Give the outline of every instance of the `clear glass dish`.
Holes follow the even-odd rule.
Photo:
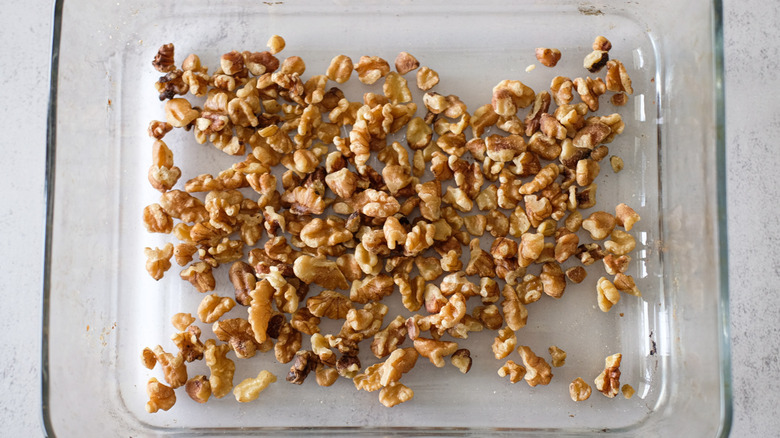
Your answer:
[[[731,419],[725,207],[721,13],[720,1],[606,1],[592,4],[578,1],[428,1],[299,1],[265,2],[194,0],[188,2],[62,0],[56,2],[47,162],[48,194],[43,340],[43,424],[48,435],[70,436],[275,435],[502,435],[727,436]],[[530,345],[540,356],[552,344],[565,349],[569,357],[549,386],[512,385],[495,375],[500,363],[491,354],[492,333],[476,333],[469,338],[475,365],[464,377],[452,366],[436,370],[423,358],[403,382],[416,391],[414,400],[388,410],[377,402],[375,393],[357,392],[345,378],[329,389],[310,381],[296,387],[282,381],[289,367],[264,354],[237,364],[236,383],[267,368],[281,378],[254,402],[240,405],[230,396],[199,406],[178,389],[178,402],[169,412],[145,413],[145,381],[161,374],[141,367],[140,349],[160,343],[171,350],[169,316],[180,311],[194,313],[201,296],[178,278],[176,264],[162,281],[154,282],[144,270],[143,246],[160,246],[169,238],[145,233],[139,212],[159,196],[145,181],[150,155],[147,122],[165,117],[152,85],[158,75],[149,64],[161,44],[175,42],[178,64],[187,53],[197,52],[212,70],[220,54],[233,50],[262,50],[270,34],[284,35],[288,46],[279,56],[299,55],[307,61],[307,75],[323,72],[334,55],[379,55],[391,61],[399,51],[407,51],[441,74],[440,93],[457,93],[471,110],[489,100],[492,87],[502,79],[518,79],[537,90],[547,88],[552,75],[585,76],[581,63],[595,35],[604,34],[613,42],[612,56],[626,62],[636,93],[623,112],[627,130],[609,148],[624,159],[627,168],[617,175],[603,167],[598,198],[605,209],[624,201],[643,216],[635,228],[638,244],[630,270],[644,294],[641,299],[627,296],[607,315],[595,307],[596,270],[581,285],[569,285],[563,300],[545,298],[529,307],[529,325],[518,332],[519,344]],[[590,383],[603,367],[604,356],[623,353],[622,381],[638,390],[633,399],[608,399],[595,392],[587,402],[571,402],[567,384],[580,375]],[[175,132],[165,139],[174,150],[176,165],[184,170],[182,182],[198,173],[223,169],[228,161],[212,148],[197,147],[190,133]],[[559,47],[564,57],[554,71],[537,64],[534,47]],[[221,267],[216,293],[233,294]],[[191,368],[190,375],[208,372],[202,364]],[[603,97],[601,115],[614,110]]]

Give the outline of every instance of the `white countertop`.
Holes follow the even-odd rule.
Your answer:
[[[724,5],[727,124],[728,213],[734,420],[731,437],[780,436],[780,417],[776,413],[780,382],[780,242],[775,233],[780,229],[780,185],[773,176],[780,167],[780,98],[774,96],[780,89],[780,9],[775,2],[726,0]],[[0,436],[23,437],[42,435],[40,416],[41,276],[44,216],[45,123],[48,99],[48,78],[51,25],[51,0],[31,0],[26,2],[8,2],[0,15],[2,46],[0,50],[0,80],[5,97],[0,112],[8,133],[4,135],[0,165],[3,193],[0,209],[0,227],[5,233],[0,248],[5,281],[0,282],[3,314],[0,318],[0,339],[4,348],[0,361]]]

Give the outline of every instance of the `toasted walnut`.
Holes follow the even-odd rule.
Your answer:
[[[212,393],[209,381],[204,375],[197,375],[188,380],[185,386],[185,391],[192,400],[202,404],[207,402]]]
[[[443,358],[452,354],[458,349],[458,344],[454,342],[436,340],[418,337],[414,341],[414,347],[420,355],[429,359],[435,366],[440,368],[446,365]]]
[[[233,393],[237,401],[243,403],[252,401],[257,399],[260,393],[277,380],[276,376],[266,370],[262,370],[256,378],[246,378],[233,388]]]
[[[204,293],[215,289],[216,283],[212,271],[212,266],[204,262],[198,262],[191,265],[180,273],[181,278],[190,282],[199,292]]]
[[[565,272],[567,278],[574,283],[578,284],[582,282],[585,278],[587,276],[587,272],[584,268],[580,266],[568,268]]]
[[[146,265],[146,270],[155,280],[159,280],[163,277],[165,272],[171,267],[170,258],[173,256],[174,248],[171,243],[167,243],[163,248],[157,248],[153,249],[148,247],[143,250],[147,258]]]
[[[608,213],[601,211],[593,213],[586,219],[582,222],[582,228],[589,232],[592,239],[597,240],[601,240],[611,235],[615,227],[616,223],[615,217]]]
[[[607,38],[603,36],[597,36],[594,40],[592,47],[593,50],[598,50],[607,51],[611,50],[612,46],[611,42]]]
[[[257,343],[261,344],[265,343],[268,338],[268,330],[270,327],[269,322],[272,316],[272,300],[275,290],[267,279],[264,279],[257,283],[255,288],[249,294],[251,301],[250,307],[248,310],[248,318]]]
[[[518,364],[511,360],[507,360],[502,367],[498,369],[498,376],[503,377],[509,376],[510,383],[516,383],[523,379],[526,374],[526,370],[523,366]]]
[[[216,337],[220,340],[227,343],[235,351],[237,358],[249,358],[255,355],[258,346],[255,340],[255,336],[249,323],[246,319],[240,318],[234,318],[221,321],[218,321],[213,324],[212,329]]]
[[[235,366],[234,362],[226,357],[227,352],[231,350],[227,344],[216,345],[214,340],[210,339],[205,342],[206,349],[204,353],[206,364],[209,368],[211,373],[209,380],[212,392],[215,398],[221,398],[228,394],[233,386],[232,381],[235,370]]]
[[[204,297],[198,307],[198,316],[201,321],[205,323],[213,323],[235,306],[235,301],[228,297],[221,297],[216,294],[211,294]]]
[[[503,80],[493,88],[492,106],[494,110],[498,115],[508,117],[516,114],[518,108],[524,108],[528,106],[533,102],[535,95],[534,91],[519,81],[513,80]]]
[[[294,329],[290,323],[284,323],[280,329],[277,341],[274,346],[274,354],[277,361],[281,363],[288,363],[293,360],[297,351],[301,349],[302,337],[301,332]]]
[[[399,74],[403,75],[418,68],[420,65],[419,61],[412,55],[406,52],[400,52],[396,58],[394,63],[396,70]]]
[[[315,370],[315,374],[316,380],[319,386],[327,387],[333,385],[337,379],[339,375],[337,370],[333,368],[328,368],[321,364],[318,364]]]
[[[621,273],[616,273],[614,280],[614,284],[617,289],[635,296],[641,297],[641,292],[636,285],[634,280],[632,276]]]
[[[596,389],[603,393],[607,398],[614,398],[620,390],[620,381],[619,381],[621,373],[619,368],[623,356],[619,353],[609,356],[605,360],[605,368],[599,376],[595,380]]]
[[[468,373],[471,368],[472,360],[469,349],[458,349],[452,354],[451,358],[451,362],[460,372],[464,374]]]
[[[613,254],[607,254],[603,259],[604,266],[607,273],[611,275],[615,275],[619,273],[623,273],[626,271],[631,260],[631,256],[625,255],[617,256]]]
[[[157,412],[161,409],[165,411],[169,410],[176,403],[176,396],[173,388],[161,383],[154,377],[148,381],[146,389],[150,400],[146,404],[145,408],[148,413],[153,413]]]
[[[195,322],[195,318],[189,313],[176,313],[171,318],[171,322],[174,327],[178,330],[183,331],[194,322]]]
[[[627,104],[628,102],[628,96],[624,93],[620,92],[615,94],[610,97],[610,101],[613,105],[618,106],[623,106]]]
[[[382,358],[389,355],[398,348],[406,338],[407,330],[405,324],[405,318],[399,315],[383,329],[376,333],[370,347],[372,351],[377,358]]]
[[[391,385],[399,380],[403,374],[411,370],[415,365],[419,355],[415,348],[405,348],[403,349],[397,349],[393,351],[385,362],[381,366],[378,371],[380,385],[386,387]]]
[[[155,203],[145,207],[143,211],[143,223],[148,232],[153,233],[170,233],[173,229],[173,221],[170,215],[164,211],[164,210],[160,205]]]
[[[179,128],[187,126],[199,116],[199,111],[192,108],[190,102],[185,99],[179,98],[175,98],[167,101],[165,105],[166,122],[172,126]]]
[[[633,227],[633,225],[641,219],[640,217],[632,208],[625,204],[621,203],[616,206],[616,213],[615,217],[617,225],[622,227],[629,232]]]
[[[353,196],[352,201],[354,205],[355,209],[367,216],[371,217],[386,218],[398,212],[400,208],[400,205],[396,198],[383,191],[371,189],[367,189]]]
[[[408,87],[406,79],[402,77],[399,73],[391,72],[386,76],[383,86],[383,91],[392,104],[408,102],[412,100],[411,92]]]
[[[592,73],[596,73],[602,69],[606,65],[609,60],[609,55],[607,51],[595,49],[584,58],[583,65],[588,71]]]
[[[599,164],[595,161],[589,158],[585,159],[582,159],[577,162],[576,171],[576,180],[578,185],[585,186],[591,185],[597,176],[598,176],[600,168]]]
[[[565,277],[560,265],[553,263],[545,263],[542,268],[542,273],[539,275],[541,280],[546,294],[554,298],[560,298],[565,290]]]
[[[592,391],[590,385],[587,384],[582,378],[578,377],[570,383],[569,388],[569,393],[572,400],[576,402],[581,401],[587,400],[590,396]]]
[[[339,269],[336,263],[322,256],[315,257],[307,255],[303,255],[295,259],[293,267],[295,275],[305,283],[308,284],[315,283],[327,289],[347,289],[349,286],[344,275]]]
[[[526,145],[522,136],[512,134],[505,137],[495,134],[494,134],[487,137],[485,141],[486,145],[486,152],[488,157],[497,162],[506,162],[511,161],[526,150]]]
[[[617,256],[622,256],[634,250],[636,246],[636,242],[633,236],[621,230],[616,229],[612,231],[610,240],[605,241],[604,246],[607,251]]]
[[[251,301],[249,294],[255,287],[256,283],[255,270],[245,262],[238,261],[232,264],[229,273],[229,277],[234,287],[236,300],[240,305],[248,306]]]
[[[560,50],[553,48],[536,48],[535,55],[538,61],[544,65],[548,67],[554,67],[558,62],[561,58],[561,54]]]
[[[621,391],[623,395],[626,399],[630,399],[634,396],[635,392],[634,388],[631,385],[625,384],[621,387]]]
[[[148,369],[150,364],[154,366],[155,363],[159,363],[163,370],[166,382],[174,389],[185,384],[187,380],[187,372],[184,354],[178,353],[175,357],[173,354],[165,352],[159,344],[152,351],[156,362],[152,362],[149,354],[146,348],[142,354],[145,364]]]
[[[420,90],[427,91],[434,87],[435,85],[439,83],[439,76],[437,72],[433,70],[426,66],[422,66],[418,71],[416,77],[417,81],[417,85]]]
[[[175,49],[172,43],[162,45],[159,49],[152,63],[153,67],[158,71],[162,73],[167,73],[172,71],[176,69],[174,61],[174,53]]]
[[[606,63],[607,68],[606,81],[606,89],[610,91],[620,92],[624,92],[628,94],[633,94],[632,83],[624,65],[619,60],[613,60]]]
[[[348,311],[352,308],[352,304],[349,298],[337,292],[326,290],[317,295],[307,299],[306,306],[312,314],[317,317],[326,317],[332,319],[342,319],[346,317]]]
[[[286,378],[287,381],[294,384],[301,385],[305,380],[311,371],[315,370],[318,364],[318,356],[311,351],[298,351],[295,355],[294,361]]]
[[[508,327],[504,327],[499,330],[497,335],[494,339],[492,346],[493,353],[496,359],[502,359],[508,356],[514,349],[516,347],[517,341],[516,335],[512,329]]]
[[[384,274],[368,276],[363,280],[357,280],[353,282],[350,291],[350,299],[354,302],[364,304],[373,301],[377,301],[391,294],[394,289],[394,283],[392,278]]]
[[[599,308],[604,312],[608,312],[612,307],[615,304],[620,300],[620,293],[613,283],[604,277],[600,277],[597,283],[597,295]]]
[[[560,367],[565,364],[566,356],[566,352],[562,350],[556,346],[552,346],[548,348],[548,350],[552,359],[552,367]]]
[[[550,365],[542,358],[536,356],[530,348],[526,346],[520,346],[517,351],[521,356],[527,371],[524,378],[529,385],[533,387],[539,384],[545,385],[549,384],[553,376]]]
[[[380,389],[379,399],[382,404],[387,407],[392,407],[410,400],[413,398],[414,394],[413,390],[398,382],[393,383]]]
[[[573,98],[572,92],[573,86],[571,79],[561,76],[557,76],[551,80],[550,88],[556,105],[565,105],[570,103]]]
[[[390,66],[384,59],[374,56],[361,56],[358,64],[353,67],[358,73],[359,80],[363,83],[369,85],[373,84],[381,78],[386,76],[390,71]]]
[[[598,78],[594,80],[589,77],[583,78],[576,78],[573,82],[577,92],[582,100],[592,112],[598,111],[599,105],[598,97],[606,92],[606,86],[601,78]]]

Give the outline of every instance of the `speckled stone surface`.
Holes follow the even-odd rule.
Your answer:
[[[729,232],[732,353],[734,408],[733,437],[759,437],[780,436],[780,417],[777,413],[777,400],[780,393],[780,247],[780,203],[780,185],[775,180],[775,173],[780,167],[780,96],[780,8],[776,2],[753,0],[728,0],[724,4],[726,76]],[[0,72],[0,83],[5,96],[0,112],[6,128],[1,144],[0,175],[3,196],[0,205],[0,229],[4,231],[4,238],[0,240],[0,264],[5,274],[0,284],[2,296],[0,376],[0,436],[27,437],[42,435],[40,416],[40,334],[45,136],[51,25],[51,2],[44,0],[33,0],[26,2],[8,2],[0,15]]]

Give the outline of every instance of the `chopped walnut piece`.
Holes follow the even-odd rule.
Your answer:
[[[414,391],[399,382],[395,382],[381,389],[379,395],[379,399],[382,404],[387,407],[392,407],[410,400],[414,397]]]
[[[452,354],[451,358],[451,362],[461,373],[465,374],[469,372],[471,368],[472,364],[472,360],[469,349],[458,349]]]
[[[560,367],[564,365],[566,360],[566,352],[562,350],[556,346],[552,346],[548,348],[548,350],[552,359],[552,367]]]
[[[287,381],[294,384],[301,385],[305,380],[311,371],[315,370],[318,364],[318,358],[316,354],[311,351],[298,351],[295,355],[294,361],[286,378]]]
[[[558,62],[561,58],[561,54],[560,50],[553,48],[536,48],[535,53],[536,59],[541,63],[547,67],[552,67],[556,66]]]
[[[624,92],[628,94],[633,94],[632,82],[623,64],[617,60],[613,60],[606,63],[607,68],[606,81],[606,89],[610,91],[620,92]]]
[[[392,293],[394,289],[394,283],[392,278],[385,274],[367,276],[364,280],[357,280],[353,282],[350,291],[350,299],[354,302],[364,304],[374,301],[378,301]]]
[[[596,73],[602,69],[606,65],[609,60],[609,55],[607,51],[601,50],[595,50],[590,53],[584,58],[583,65],[588,71],[592,73]]]
[[[630,207],[623,203],[616,205],[616,213],[615,217],[617,225],[623,227],[626,231],[630,231],[633,227],[633,225],[641,219],[639,215]]]
[[[418,68],[420,65],[419,61],[412,55],[406,52],[400,52],[396,58],[394,63],[396,70],[399,74],[403,75]]]
[[[614,286],[620,291],[622,291],[641,298],[641,292],[636,285],[634,280],[632,276],[621,273],[616,273],[614,280]]]
[[[228,297],[221,297],[216,294],[211,294],[204,297],[198,307],[198,316],[201,321],[205,323],[213,323],[235,306],[235,301]]]
[[[251,301],[249,294],[251,291],[255,289],[256,283],[255,270],[247,263],[240,261],[236,261],[231,266],[229,273],[229,277],[234,287],[236,301],[240,304],[246,306],[250,305]]]
[[[181,278],[190,282],[199,292],[204,293],[214,290],[216,283],[212,271],[212,266],[205,262],[196,262],[191,265],[180,273]]]
[[[634,250],[636,243],[635,238],[628,233],[615,228],[610,235],[610,240],[605,241],[604,246],[607,251],[617,256],[623,256]]]
[[[591,393],[591,388],[582,378],[578,377],[570,383],[569,388],[569,393],[572,400],[576,402],[581,401],[585,401],[590,397]]]
[[[583,267],[579,266],[568,268],[565,272],[566,277],[571,281],[576,284],[580,283],[584,280],[587,275],[587,271]]]
[[[269,385],[277,380],[276,376],[266,370],[261,370],[257,377],[245,379],[233,388],[233,393],[237,401],[243,403],[252,401],[257,399],[262,391],[266,389]]]
[[[405,324],[406,319],[399,315],[383,329],[376,333],[370,347],[375,356],[380,359],[388,355],[397,349],[399,345],[403,343],[406,338],[407,330]]]
[[[554,298],[560,298],[563,294],[566,286],[564,274],[559,264],[555,263],[545,263],[542,268],[542,272],[539,276],[542,282],[545,293]]]
[[[145,207],[143,211],[143,223],[148,232],[153,233],[170,233],[173,229],[173,221],[171,217],[160,205],[155,203]]]
[[[625,384],[621,387],[621,391],[623,395],[626,399],[631,399],[635,393],[634,389],[631,385]]]
[[[249,358],[255,355],[258,346],[256,342],[254,333],[249,322],[245,319],[241,318],[233,318],[215,322],[213,323],[212,330],[217,338],[222,341],[227,343],[236,354],[237,358]]]
[[[602,211],[598,211],[593,213],[586,219],[582,223],[582,228],[589,232],[592,239],[597,240],[601,240],[611,235],[615,227],[616,223],[615,217],[608,213]]]
[[[386,387],[399,380],[403,374],[411,370],[415,365],[419,355],[415,348],[405,348],[403,349],[397,349],[392,352],[388,358],[382,365],[379,371],[380,377],[379,383]]]
[[[348,289],[349,285],[344,275],[339,269],[335,262],[329,260],[323,256],[314,257],[309,255],[303,255],[295,259],[293,267],[296,276],[307,284],[315,283],[327,289]]]
[[[165,352],[161,346],[158,345],[154,348],[153,353],[157,363],[162,367],[164,373],[165,381],[173,388],[177,388],[185,384],[187,380],[187,370],[185,362],[185,357],[180,353],[175,355]],[[148,357],[148,352],[144,358],[145,365],[149,365],[151,362]]]
[[[609,356],[605,360],[605,368],[599,376],[595,380],[596,389],[609,398],[614,398],[620,390],[620,381],[619,381],[621,373],[619,368],[621,363],[622,357],[621,353],[616,353],[616,354]]]
[[[420,90],[427,91],[434,87],[435,85],[439,83],[439,76],[437,72],[433,70],[426,66],[422,66],[418,71],[416,77],[417,81],[417,85]]]
[[[600,95],[604,94],[606,90],[606,86],[601,78],[598,78],[594,80],[589,77],[583,78],[576,78],[573,82],[577,92],[582,100],[592,112],[598,111],[599,105],[598,99]]]
[[[359,79],[364,84],[369,85],[373,84],[381,78],[386,76],[390,71],[390,65],[383,59],[376,56],[361,56],[358,64],[354,65],[355,72],[357,71]]]
[[[539,384],[545,385],[549,384],[553,376],[550,365],[542,358],[535,355],[529,347],[525,346],[519,346],[518,351],[521,356],[527,371],[525,375],[525,379],[528,384],[533,387]]]
[[[492,346],[493,353],[496,359],[502,359],[508,356],[514,349],[516,347],[517,341],[516,335],[512,329],[508,327],[504,327],[499,330],[497,335],[494,339]]]
[[[318,295],[308,298],[306,302],[306,306],[312,314],[317,317],[326,317],[330,319],[344,319],[351,308],[352,310],[352,303],[349,298],[337,292],[325,290]]]
[[[197,375],[188,380],[185,386],[185,391],[192,400],[198,403],[206,403],[211,395],[211,387],[208,378],[203,375]]]
[[[164,275],[164,274],[171,266],[170,260],[174,252],[174,247],[171,243],[167,243],[163,248],[145,248],[144,252],[147,258],[146,267],[147,272],[156,280],[160,280]]]
[[[169,410],[176,403],[176,396],[173,388],[159,382],[156,378],[152,377],[148,382],[146,387],[147,393],[150,399],[146,404],[145,408],[148,413],[154,413],[161,409],[165,411]]]
[[[503,366],[497,370],[500,377],[504,377],[509,376],[509,379],[512,384],[516,383],[523,379],[526,374],[526,368],[516,363],[512,360],[507,360]]]
[[[458,344],[454,342],[436,340],[418,337],[414,341],[414,347],[420,355],[429,359],[435,366],[440,368],[446,365],[443,358],[452,354],[458,349]]]
[[[533,90],[525,85],[521,82],[516,80],[503,80],[493,88],[493,95],[491,103],[494,110],[498,115],[508,117],[516,114],[518,109],[528,107],[534,100],[535,94]]]
[[[212,394],[216,398],[221,398],[228,394],[233,386],[232,382],[235,370],[235,366],[234,362],[226,357],[226,355],[230,349],[229,345],[225,344],[217,345],[213,339],[208,339],[205,344],[206,348],[204,353],[206,364],[209,368],[211,374],[209,378]]]
[[[612,307],[615,304],[620,300],[620,293],[613,283],[604,277],[600,277],[597,283],[597,295],[599,308],[604,312],[608,312]]]

